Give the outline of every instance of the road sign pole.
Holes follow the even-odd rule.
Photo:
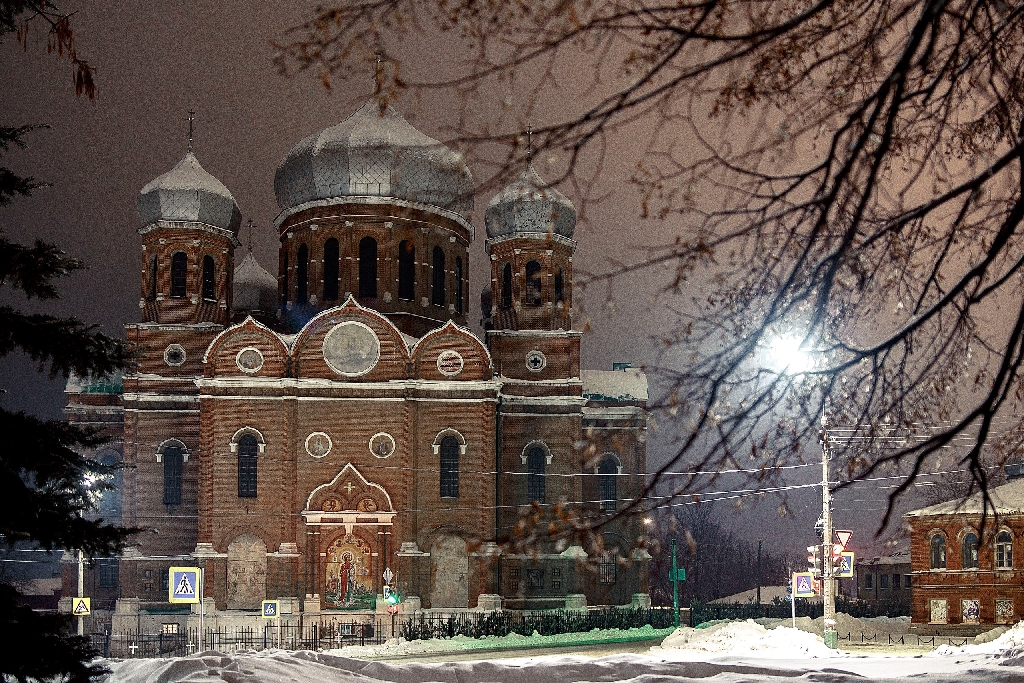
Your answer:
[[[675,539],[671,539],[672,578],[673,592],[673,602],[674,624],[677,629],[680,625],[679,601],[678,590],[677,555],[677,543]]]
[[[792,620],[793,628],[796,629],[796,615],[795,610],[796,588],[796,581],[795,576],[791,575],[791,589],[790,593],[791,609]]]
[[[197,594],[199,598],[199,652],[205,651],[204,642],[204,618],[205,606],[203,598],[205,587],[205,568],[201,567],[199,575],[200,579],[199,584],[196,588]]]
[[[77,554],[78,566],[78,572],[77,577],[78,589],[77,593],[78,597],[84,597],[84,558],[82,550],[78,550]],[[84,635],[84,616],[79,616],[77,620],[77,633],[80,637]]]
[[[831,511],[831,502],[829,456],[829,439],[826,415],[823,409],[822,416],[822,517],[824,523],[824,532],[822,548],[822,586],[824,615],[823,620],[823,641],[826,647],[838,649],[838,634],[836,628],[835,599],[835,587],[832,551],[833,537],[833,525]]]

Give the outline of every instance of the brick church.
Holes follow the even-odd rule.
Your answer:
[[[542,608],[646,601],[648,554],[636,545],[643,529],[636,515],[615,519],[602,529],[603,549],[540,539],[528,552],[505,543],[528,513],[562,504],[584,516],[612,515],[641,493],[646,469],[646,378],[627,366],[605,371],[581,370],[581,332],[572,329],[575,207],[528,166],[522,176],[491,199],[485,212],[488,286],[482,296],[485,338],[469,330],[469,245],[475,238],[473,177],[460,155],[411,126],[398,112],[369,102],[346,120],[301,140],[276,169],[275,192],[281,210],[274,223],[280,243],[277,278],[239,247],[240,212],[229,189],[203,169],[191,149],[177,165],[145,186],[138,199],[141,246],[139,321],[125,328],[140,357],[137,370],[119,382],[74,380],[68,384],[68,419],[101,426],[115,436],[101,457],[123,461],[116,501],[104,508],[126,525],[145,529],[119,558],[94,564],[86,583],[96,605],[133,619],[168,607],[167,568],[184,565],[204,567],[206,614],[243,615],[278,597],[285,615],[376,611],[388,568],[407,608]]]

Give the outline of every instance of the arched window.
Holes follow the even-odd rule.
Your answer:
[[[180,505],[182,498],[182,474],[184,458],[184,450],[180,445],[172,444],[165,446],[161,453],[163,464],[163,504],[168,505]]]
[[[215,261],[212,256],[207,255],[203,257],[202,268],[202,299],[215,300]]]
[[[611,453],[605,455],[597,470],[599,481],[600,509],[605,510],[615,510],[617,506],[617,479],[619,472],[619,460]]]
[[[564,302],[564,271],[559,267],[556,271],[554,279],[554,302]]]
[[[411,301],[415,299],[415,248],[411,241],[407,240],[402,240],[399,245],[398,264],[399,274],[398,298]]]
[[[282,308],[284,308],[288,301],[290,296],[289,287],[289,278],[288,274],[289,270],[289,258],[288,253],[284,250],[282,257],[282,264],[281,268],[282,278],[282,287],[283,289],[281,299]]]
[[[542,303],[542,291],[541,266],[535,259],[527,262],[525,271],[526,277],[526,292],[525,303],[532,305],[538,305]]]
[[[1012,555],[1012,537],[1008,531],[1002,531],[996,536],[995,557],[995,568],[1012,568],[1013,564]]]
[[[308,301],[308,247],[304,242],[298,248],[296,268],[297,290],[296,301],[300,304],[306,304]]]
[[[461,315],[464,311],[464,277],[461,257],[456,257],[454,273],[454,283],[455,287],[454,298],[455,311]]]
[[[157,269],[158,265],[157,256],[154,254],[150,259],[149,264],[147,300],[152,301],[156,299],[157,295],[157,282],[158,284]]]
[[[324,243],[323,262],[323,301],[334,301],[338,299],[339,289],[339,245],[338,240],[334,238],[330,238]]]
[[[257,469],[259,444],[255,436],[249,432],[239,437],[237,442],[238,494],[239,498],[255,498],[257,494],[258,467]]]
[[[440,497],[445,498],[459,498],[459,463],[460,445],[458,440],[453,436],[449,435],[442,440],[440,446]]]
[[[361,239],[359,243],[359,298],[377,298],[377,241],[373,238],[368,236]]]
[[[963,539],[962,546],[962,569],[974,569],[978,568],[978,536],[972,532],[966,534]]]
[[[445,255],[443,250],[439,247],[434,247],[432,254],[432,305],[444,307],[446,302],[445,281]]]
[[[507,309],[512,307],[513,292],[512,291],[512,267],[510,263],[505,263],[502,272],[501,297],[501,308]]]
[[[946,569],[946,542],[945,537],[941,534],[937,533],[930,539],[930,569]]]
[[[186,296],[187,273],[187,255],[183,252],[176,252],[172,255],[171,262],[171,283],[170,296],[174,298],[182,298]]]
[[[545,478],[546,461],[547,457],[544,449],[538,446],[534,446],[529,451],[527,457],[527,465],[528,475],[527,480],[528,498],[530,502],[544,502],[546,493]]]

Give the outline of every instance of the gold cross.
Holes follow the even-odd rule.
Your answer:
[[[345,485],[343,487],[350,496],[352,492],[356,487],[352,484],[352,482],[351,481],[347,481]]]
[[[190,109],[188,118],[189,124],[188,147],[188,152],[192,153],[193,149],[193,144],[194,124],[195,114],[194,110]]]

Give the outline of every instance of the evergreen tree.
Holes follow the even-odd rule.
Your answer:
[[[93,431],[60,421],[47,420],[0,408],[0,432],[5,436],[0,452],[0,542],[9,548],[25,542],[46,549],[81,549],[88,557],[118,552],[130,532],[90,517],[96,492],[103,489],[111,470],[86,455],[103,440]],[[54,245],[39,241],[29,246],[17,244],[0,233],[0,293],[5,304],[0,305],[0,358],[19,351],[31,358],[51,377],[66,376],[99,377],[128,367],[130,357],[125,345],[79,320],[21,311],[13,303],[59,298],[55,281],[83,267],[80,261],[70,258]],[[89,663],[96,654],[86,639],[72,634],[69,616],[38,614],[18,604],[18,592],[13,586],[0,583],[0,637],[5,653],[0,659],[0,676],[21,681],[62,678],[72,682],[87,681],[105,671],[101,666]],[[91,70],[74,55],[67,18],[47,3],[0,0],[0,37],[15,31],[24,43],[28,22],[39,19],[50,26],[50,45],[73,63],[78,94],[92,95]],[[0,208],[31,192],[42,184],[0,165]],[[0,126],[0,156],[14,146],[24,147],[24,137],[34,126]]]

